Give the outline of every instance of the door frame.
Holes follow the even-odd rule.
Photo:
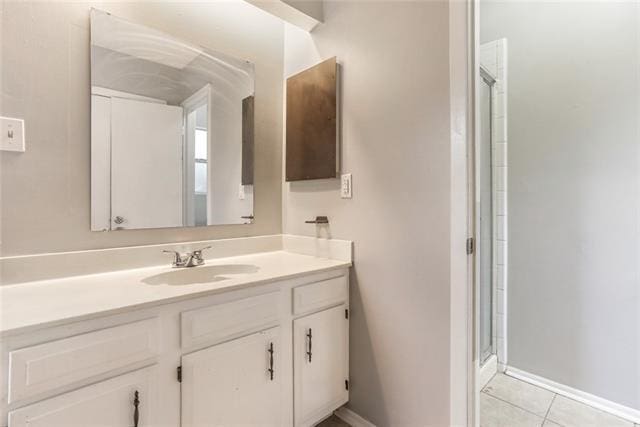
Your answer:
[[[211,162],[212,148],[211,123],[212,91],[211,84],[207,84],[184,100],[181,104],[183,111],[183,216],[183,223],[188,226],[187,221],[192,221],[194,208],[193,203],[188,202],[187,198],[193,195],[192,187],[193,183],[190,179],[191,175],[191,171],[194,167],[191,163],[187,161],[188,147],[188,116],[192,112],[203,105],[207,105],[207,181],[211,176]],[[212,197],[211,183],[207,182],[207,200],[206,204],[207,214],[207,225],[212,223],[211,203]]]
[[[479,367],[477,332],[476,255],[475,250],[468,255],[463,239],[476,238],[475,174],[476,142],[479,138],[479,126],[475,126],[479,105],[476,94],[480,77],[479,66],[479,18],[478,14],[479,0],[462,0],[449,3],[449,35],[451,138],[451,191],[450,312],[450,425],[472,427],[479,426],[479,395],[477,390]]]
[[[472,224],[473,236],[477,243],[479,236],[478,215],[476,201],[478,189],[478,151],[482,135],[479,123],[479,119],[481,112],[479,89],[482,79],[480,67],[480,33],[479,14],[480,0],[470,0],[471,18],[468,29],[471,41],[468,47],[470,63],[469,75],[472,90],[468,94],[471,108],[470,115],[470,123],[472,130],[468,144],[470,155],[468,156],[473,172],[468,175],[469,187],[471,192],[470,197],[474,204],[469,210],[469,220]],[[473,404],[472,409],[472,422],[471,426],[476,427],[480,425],[479,375],[481,364],[479,353],[479,296],[477,292],[479,275],[478,260],[479,251],[475,250],[470,256],[474,267],[473,274],[469,283],[473,297],[473,304],[469,312],[470,319],[473,326],[470,339],[474,344],[471,358],[472,370],[467,374],[471,377],[470,382],[474,387],[470,390]]]

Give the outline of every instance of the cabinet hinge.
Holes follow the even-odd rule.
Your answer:
[[[178,366],[177,369],[177,381],[181,383],[182,381],[182,366]]]
[[[466,242],[466,253],[469,255],[473,254],[475,249],[475,241],[473,237],[469,237]]]
[[[345,309],[345,319],[349,319],[349,310],[347,309]]]
[[[349,380],[345,380],[345,389],[348,390],[349,390]]]

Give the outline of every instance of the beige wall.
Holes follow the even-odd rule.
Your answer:
[[[37,253],[279,233],[281,229],[281,165],[283,45],[284,26],[280,20],[244,2],[239,0],[201,3],[138,2],[124,3],[2,2],[2,74],[0,114],[26,119],[26,154],[1,153],[0,173],[1,187],[1,256]],[[91,5],[124,18],[159,29],[189,41],[254,63],[256,71],[256,147],[255,224],[194,228],[124,231],[105,233],[90,231],[90,149],[89,13]]]
[[[350,407],[379,426],[445,426],[449,420],[449,282],[450,145],[448,29],[448,4],[442,1],[414,2],[352,2],[328,1],[324,6],[325,21],[310,35],[287,25],[285,32],[285,77],[336,54],[342,66],[343,107],[342,126],[343,171],[353,174],[353,199],[339,199],[339,179],[285,184],[283,195],[284,231],[291,234],[315,235],[315,226],[303,222],[318,215],[329,215],[332,237],[353,240],[355,265],[352,276],[351,359]]]

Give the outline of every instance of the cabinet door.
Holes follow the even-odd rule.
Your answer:
[[[156,395],[155,370],[151,368],[137,371],[127,374],[67,393],[9,412],[9,427],[129,427],[133,426],[144,427],[155,426],[156,422],[152,419],[156,406]],[[137,412],[136,409],[136,392],[137,396]],[[138,421],[136,425],[136,411]]]
[[[182,427],[241,426],[283,426],[286,418],[282,412],[282,386],[283,382],[282,347],[280,339],[280,328],[276,327],[183,356],[182,361]]]
[[[348,401],[348,391],[345,382],[348,378],[348,323],[345,304],[294,320],[294,382],[295,422],[296,426],[310,425],[318,421]]]

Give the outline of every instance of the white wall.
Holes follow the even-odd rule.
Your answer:
[[[636,409],[640,409],[640,123],[639,84],[640,62],[640,3],[634,2],[483,2],[481,12],[481,42],[507,37],[509,45],[509,232],[508,363],[515,367]]]
[[[209,202],[210,218],[211,223],[224,224],[243,223],[248,221],[241,216],[249,216],[253,214],[253,201],[250,193],[246,194],[244,199],[239,199],[239,191],[242,174],[242,130],[243,124],[242,99],[247,96],[246,91],[242,91],[223,85],[212,88],[212,102],[210,116],[211,125],[210,134],[209,169],[210,173],[209,182],[209,190],[210,198]]]
[[[112,3],[40,2],[2,2],[2,74],[0,115],[16,116],[26,119],[27,150],[25,154],[2,153],[0,162],[2,256],[48,252],[279,233],[281,229],[281,172],[283,24],[280,20],[240,0],[202,2],[116,2]],[[91,5],[119,16],[173,34],[186,40],[254,63],[256,72],[256,148],[255,223],[251,225],[126,231],[103,233],[90,231],[90,145],[89,12]]]
[[[318,215],[329,215],[332,237],[354,240],[355,267],[352,274],[350,368],[351,372],[350,407],[379,426],[444,426],[449,424],[449,287],[450,139],[449,102],[448,5],[444,1],[415,2],[356,2],[328,1],[324,7],[325,21],[310,35],[289,25],[285,32],[285,77],[334,55],[342,65],[342,149],[343,171],[353,174],[353,199],[340,199],[338,179],[288,183],[284,187],[284,231],[292,234],[315,235],[316,227],[303,222]]]

